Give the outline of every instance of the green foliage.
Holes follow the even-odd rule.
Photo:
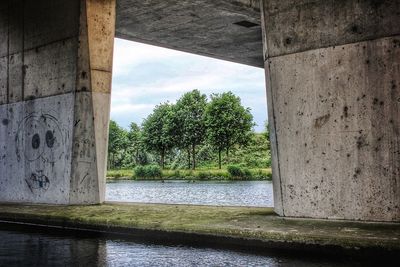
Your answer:
[[[198,178],[201,180],[205,180],[209,178],[210,176],[211,178],[211,173],[207,172],[201,172],[198,174]]]
[[[135,165],[143,165],[148,163],[149,161],[142,139],[142,133],[140,128],[137,124],[132,122],[130,125],[130,127],[129,131],[127,135],[128,141],[128,146],[127,150],[130,157],[131,162]]]
[[[233,164],[239,164],[249,168],[265,168],[271,166],[271,157],[269,147],[269,140],[265,138],[265,134],[252,134],[250,141],[246,147],[241,147],[233,149],[230,157],[229,162]]]
[[[251,133],[251,129],[254,124],[250,110],[243,107],[240,102],[240,98],[231,93],[215,94],[211,96],[211,101],[207,105],[207,97],[198,90],[194,90],[183,95],[175,105],[164,103],[156,106],[152,113],[143,122],[141,126],[132,123],[127,131],[118,125],[115,121],[111,120],[110,125],[108,153],[108,169],[132,169],[136,166],[160,163],[162,168],[166,167],[175,170],[180,170],[197,167],[201,169],[208,169],[223,165],[238,165],[244,172],[246,168],[270,168],[271,160],[269,148],[269,136],[267,122],[266,124],[266,133],[260,134]],[[201,179],[210,174],[201,174]],[[225,176],[229,176],[228,172],[222,172]]]
[[[188,156],[186,151],[184,150],[179,150],[174,154],[174,158],[173,156],[170,166],[170,169],[176,170],[188,168],[187,160]]]
[[[254,169],[252,172],[250,169],[236,165],[229,165],[228,164],[227,169],[232,179],[247,180],[254,180],[252,179],[261,180],[271,180],[271,173],[270,171],[266,171],[263,169]]]
[[[159,166],[155,165],[149,165],[145,166],[137,166],[134,170],[134,176],[137,178],[161,178],[162,174],[161,168]]]
[[[251,171],[247,168],[243,168],[242,170],[244,177],[251,177],[252,175]]]
[[[126,154],[126,150],[128,143],[127,131],[121,127],[114,121],[110,119],[109,130],[109,135],[108,156],[109,154],[108,161],[108,167],[113,168],[122,167]]]
[[[174,110],[174,106],[168,103],[164,103],[155,107],[152,114],[149,115],[144,121],[142,125],[143,133],[143,142],[145,146],[148,150],[159,154],[162,168],[164,168],[165,158],[166,153],[170,151],[174,146],[176,144],[175,140],[176,136],[175,134],[177,127],[175,123]]]
[[[249,169],[241,167],[237,165],[228,165],[227,168],[228,171],[231,176],[235,179],[251,179],[253,176],[252,172]],[[260,179],[263,177],[259,177]]]
[[[110,120],[109,127],[109,145],[108,149],[109,153],[116,153],[116,152],[124,147],[126,143],[127,134],[125,130],[118,125],[114,120]]]
[[[184,94],[177,102],[175,106],[176,114],[175,112],[177,127],[175,133],[180,137],[176,138],[176,139],[180,147],[186,149],[188,152],[188,160],[189,158],[188,166],[190,169],[190,153],[193,161],[193,170],[196,166],[196,146],[200,145],[205,139],[205,133],[206,129],[205,124],[204,115],[207,103],[207,98],[205,94],[201,94],[199,90],[194,90]]]
[[[244,167],[238,166],[240,170],[232,174],[226,169],[184,170],[161,170],[159,166],[155,165],[148,165],[146,166],[137,166],[134,171],[130,170],[109,170],[107,173],[107,178],[116,179],[120,178],[125,179],[129,179],[133,177],[136,179],[142,179],[144,180],[149,179],[153,180],[156,179],[201,180],[272,180],[271,169],[249,169]]]
[[[205,119],[207,130],[207,138],[209,143],[218,150],[219,158],[219,168],[221,168],[221,151],[226,150],[227,157],[229,154],[229,150],[235,145],[245,146],[251,138],[251,130],[254,124],[252,116],[249,109],[244,108],[241,104],[240,98],[236,96],[231,92],[219,94],[213,94],[211,97],[211,101],[207,106],[205,115]]]
[[[231,176],[236,177],[243,177],[244,175],[244,173],[240,167],[236,165],[228,165],[227,168],[228,171]]]
[[[126,169],[121,169],[119,170],[108,170],[107,173],[107,178],[111,178],[116,179],[123,178],[127,179],[132,178],[132,170]]]
[[[269,124],[268,121],[265,121],[265,126],[264,133],[263,133],[266,139],[269,140],[270,138]]]

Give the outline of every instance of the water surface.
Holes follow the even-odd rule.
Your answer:
[[[342,258],[326,259],[317,255],[299,254],[295,255],[289,254],[272,255],[220,249],[178,245],[163,245],[147,243],[107,236],[97,233],[74,232],[42,228],[42,229],[9,225],[0,223],[0,266],[105,266],[138,266],[142,267],[175,266],[183,267],[188,266],[269,266],[273,267],[278,266],[313,266],[367,266],[361,262]]]
[[[121,201],[149,203],[186,204],[213,205],[244,206],[273,207],[273,199],[272,182],[268,181],[197,181],[193,182],[183,181],[117,181],[106,184],[106,201]]]

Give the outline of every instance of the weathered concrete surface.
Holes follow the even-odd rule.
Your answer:
[[[294,248],[306,250],[311,247],[325,248],[333,253],[335,248],[360,250],[367,249],[375,252],[384,250],[396,252],[400,250],[400,224],[394,223],[368,223],[345,221],[335,221],[304,219],[287,219],[276,216],[271,208],[218,207],[214,206],[137,204],[127,204],[109,203],[105,205],[85,206],[5,205],[0,205],[0,220],[17,222],[38,223],[49,225],[79,228],[136,235],[140,232],[146,236],[157,235],[169,241],[174,237],[193,238],[197,241],[207,239],[211,244],[219,239],[236,244],[275,248]]]
[[[69,203],[69,182],[71,175],[72,128],[73,124],[72,116],[74,96],[70,93],[47,98],[42,98],[0,106],[1,121],[0,126],[0,201],[55,203]]]
[[[310,50],[318,48],[334,46],[392,36],[400,34],[399,22],[400,12],[400,1],[396,0],[335,0],[331,1],[315,0],[299,0],[295,1],[291,0],[269,1],[263,0],[263,6],[265,26],[265,31],[267,35],[265,42],[267,48],[265,56],[270,57]]]
[[[97,0],[59,0],[55,1],[42,0],[38,1],[3,1],[0,5],[0,71],[0,156],[0,200],[4,201],[65,204],[86,203],[98,203],[104,200],[105,167],[107,143],[111,80],[113,42],[115,25],[115,1]]]
[[[76,178],[71,181],[71,192],[70,203],[74,204],[85,203],[100,203],[104,201],[105,195],[105,185],[108,127],[109,117],[113,51],[113,44],[115,28],[115,1],[101,0],[88,0],[81,4],[81,11],[79,35],[79,42],[77,78],[74,126],[74,161],[72,167],[72,176]]]
[[[122,38],[180,50],[258,67],[263,67],[262,43],[260,21],[259,1],[249,0],[225,0],[221,1],[207,0],[169,0],[165,1],[153,0],[147,1],[117,0],[117,9],[116,36]],[[255,23],[249,27],[234,24],[244,21]]]
[[[30,1],[16,0],[0,2],[0,148],[0,200],[55,203],[98,203],[104,201],[104,185],[112,62],[112,51],[115,15],[117,36],[256,66],[265,66],[271,131],[275,209],[280,215],[289,216],[387,221],[400,221],[399,88],[400,84],[400,0],[336,0],[332,1],[314,0],[282,0],[260,1],[254,0],[144,1],[122,0],[116,1],[98,0],[48,0]],[[261,38],[260,22],[264,30]]]
[[[331,1],[284,1],[263,1],[263,7],[265,63],[273,161],[274,199],[276,213],[286,216],[386,221],[400,221],[400,40],[400,1],[338,1]]]

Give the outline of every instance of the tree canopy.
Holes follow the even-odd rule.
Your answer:
[[[254,124],[252,115],[249,108],[244,108],[241,104],[241,99],[230,92],[219,94],[213,94],[211,97],[211,101],[207,106],[205,116],[205,120],[207,131],[207,141],[218,150],[219,160],[219,168],[221,168],[221,153],[224,149],[228,157],[231,146],[238,145],[246,145],[249,141],[252,128]]]
[[[173,106],[169,103],[163,103],[154,107],[153,113],[148,116],[144,121],[142,125],[143,131],[143,142],[146,148],[150,151],[160,154],[161,157],[160,160],[161,165],[164,169],[165,158],[165,154],[175,146],[176,135],[175,134],[176,127],[174,114],[175,112]]]
[[[110,120],[109,127],[109,141],[108,146],[109,164],[111,168],[115,167],[116,160],[120,158],[118,157],[126,148],[128,143],[127,132],[121,127],[113,120]]]
[[[240,98],[231,92],[211,95],[209,103],[206,95],[195,89],[186,93],[174,104],[168,102],[157,105],[140,126],[132,122],[128,130],[121,127],[114,121],[110,120],[109,144],[108,148],[109,159],[108,168],[130,167],[158,162],[164,169],[166,162],[173,168],[180,166],[179,168],[186,166],[195,169],[198,164],[210,164],[215,161],[221,169],[222,161],[222,152],[226,152],[224,158],[224,164],[230,162],[237,164],[241,162],[255,166],[260,167],[269,165],[269,155],[267,151],[263,152],[268,144],[268,134],[264,134],[262,138],[252,132],[253,120],[250,109],[242,106]],[[259,158],[264,154],[264,159]]]
[[[192,156],[193,162],[192,166],[194,170],[196,167],[196,146],[200,145],[205,139],[205,131],[206,131],[204,115],[207,103],[207,98],[205,94],[201,94],[199,90],[194,90],[184,94],[177,102],[175,106],[176,114],[175,114],[178,127],[178,130],[174,133],[180,136],[175,139],[179,140],[179,143],[182,148],[186,148],[188,152],[189,162],[189,169],[190,167],[190,153]]]

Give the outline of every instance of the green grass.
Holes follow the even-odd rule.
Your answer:
[[[123,169],[119,170],[107,170],[107,175],[106,173],[107,178],[118,179],[134,178],[133,177],[133,170],[129,169]]]
[[[201,168],[194,170],[163,170],[161,178],[144,178],[147,180],[157,180],[161,179],[166,180],[207,180],[271,180],[271,169],[267,168],[249,169],[251,175],[247,177],[233,177],[225,168],[220,170],[216,168],[213,169]],[[130,169],[126,169],[122,170],[111,170],[107,171],[107,179],[132,179],[143,180],[143,177],[135,177],[134,170]]]

